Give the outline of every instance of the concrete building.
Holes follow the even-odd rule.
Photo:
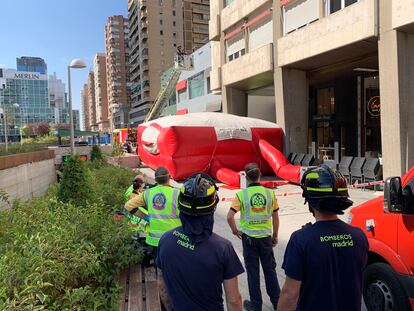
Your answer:
[[[80,111],[78,110],[73,110],[73,115],[74,129],[75,131],[79,131],[81,130],[80,125]]]
[[[112,16],[107,19],[107,22],[105,27],[106,45],[106,61],[108,98],[109,116],[110,129],[120,128],[125,126],[129,123],[130,98],[129,69],[128,39],[129,27],[128,20],[122,16]]]
[[[285,130],[284,153],[295,152],[312,153],[316,156],[340,160],[342,156],[383,157],[384,177],[401,174],[414,164],[414,123],[410,121],[414,112],[414,106],[409,100],[414,97],[414,81],[410,75],[414,70],[414,2],[409,0],[284,0],[280,1],[260,0],[237,0],[231,1],[211,0],[210,38],[212,42],[212,58],[211,89],[223,95],[223,111],[240,115],[254,116],[252,110],[261,104],[251,96],[259,96],[265,103],[262,109],[254,113],[263,118],[263,110]]]
[[[99,131],[98,127],[96,115],[95,93],[95,79],[94,72],[90,71],[88,75],[88,100],[89,124],[89,128],[93,131]]]
[[[90,114],[89,109],[89,101],[88,84],[84,84],[83,88],[81,92],[82,108],[82,115],[83,125],[83,129],[87,131],[91,130]]]
[[[183,3],[184,7],[183,16],[184,21],[183,25],[184,29],[184,44],[183,48],[186,53],[190,54],[196,50],[201,47],[209,41],[209,29],[208,24],[210,17],[210,0],[184,0]]]
[[[94,74],[95,96],[95,106],[96,118],[97,130],[101,132],[106,132],[110,131],[109,125],[109,121],[108,117],[109,113],[108,103],[107,84],[106,59],[105,54],[97,53],[94,58]]]
[[[17,67],[17,71],[30,72],[36,72],[42,74],[47,74],[47,65],[43,58],[38,57],[34,57],[22,56],[24,57],[16,58]]]
[[[158,93],[160,88],[160,77],[164,71],[172,66],[177,47],[183,45],[183,5],[182,1],[170,1],[128,0],[129,24],[130,29],[129,36],[130,64],[131,98],[131,110],[129,115],[131,125],[134,126],[143,121]]]
[[[177,104],[176,108],[177,114],[181,114],[206,111],[221,111],[221,96],[213,94],[211,91],[210,83],[211,61],[211,44],[207,43],[192,54],[193,64],[193,69],[190,71],[182,71],[180,75],[179,81],[176,86],[176,92]]]

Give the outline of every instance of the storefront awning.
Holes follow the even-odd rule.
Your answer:
[[[74,136],[92,136],[100,134],[98,133],[100,132],[86,131],[74,131]],[[56,135],[59,136],[63,137],[64,136],[70,136],[70,130],[64,129],[58,129]]]

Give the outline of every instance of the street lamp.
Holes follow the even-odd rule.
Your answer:
[[[75,59],[69,64],[68,69],[68,85],[69,105],[70,125],[70,137],[71,155],[75,155],[74,138],[74,124],[73,120],[72,101],[71,84],[71,80],[70,69],[72,68],[77,69],[81,69],[87,67],[86,63],[83,60],[79,59]]]
[[[21,132],[22,126],[22,116],[20,116],[20,127],[17,127],[16,124],[14,128],[17,129],[17,128],[19,129],[20,137],[20,145],[22,145],[22,130]],[[20,105],[18,103],[14,103],[13,106],[15,108],[20,108]],[[23,110],[21,109],[20,109],[21,111]],[[16,121],[16,118],[15,119]]]

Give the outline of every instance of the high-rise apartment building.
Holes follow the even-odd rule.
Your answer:
[[[42,74],[47,74],[47,65],[43,58],[37,57],[30,57],[24,56],[16,59],[17,67],[17,71],[30,72],[36,72]]]
[[[109,132],[108,106],[107,85],[106,63],[106,59],[105,54],[97,53],[94,59],[94,73],[95,95],[95,106],[97,130],[104,132]]]
[[[210,0],[183,0],[184,9],[183,14],[184,21],[183,25],[184,29],[184,45],[183,50],[188,54],[190,54],[204,45],[209,41],[209,30],[210,8]]]
[[[174,0],[170,1],[161,0],[157,1],[153,0],[128,0],[129,22],[130,78],[131,84],[131,110],[129,115],[131,125],[134,126],[143,121],[158,93],[160,89],[160,77],[162,73],[173,65],[177,47],[183,46],[183,2]]]
[[[83,88],[81,92],[82,109],[83,129],[87,131],[91,130],[90,118],[89,107],[89,101],[88,84],[84,84]]]
[[[89,126],[91,130],[96,131],[98,130],[98,126],[96,116],[95,94],[95,81],[94,72],[89,72],[88,77],[88,102],[89,122]]]
[[[130,98],[129,71],[128,37],[129,29],[128,19],[121,16],[112,16],[107,19],[107,22],[105,27],[106,45],[106,59],[107,81],[107,87],[109,114],[109,119],[110,129],[120,128],[127,125],[129,120]]]
[[[62,108],[67,106],[66,105],[65,90],[65,85],[62,80],[58,79],[56,73],[53,73],[55,74],[49,76],[49,103],[50,107]]]
[[[73,118],[74,130],[76,131],[80,131],[80,111],[78,110],[73,110]]]

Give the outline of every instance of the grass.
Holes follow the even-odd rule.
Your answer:
[[[0,156],[10,155],[15,154],[22,153],[26,153],[30,152],[47,150],[47,145],[39,144],[28,144],[22,145],[18,144],[14,144],[12,145],[8,145],[8,149],[6,152],[6,149],[4,145],[0,146]]]

